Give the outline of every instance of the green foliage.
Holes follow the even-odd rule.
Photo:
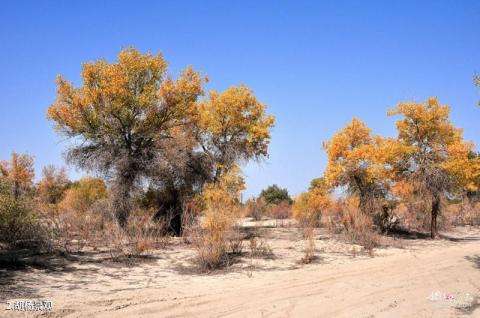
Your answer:
[[[34,238],[34,229],[37,228],[37,221],[32,211],[31,206],[28,201],[21,199],[16,199],[11,195],[0,195],[0,242],[5,243],[12,247],[16,246],[22,240]]]
[[[281,189],[278,185],[274,184],[265,189],[260,193],[260,197],[268,204],[278,204],[285,201],[289,203],[290,204],[294,203],[293,202],[286,188]]]

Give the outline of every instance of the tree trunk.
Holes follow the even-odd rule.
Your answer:
[[[431,238],[434,239],[437,237],[437,217],[440,211],[440,199],[438,195],[434,195],[432,201],[431,220]]]
[[[15,201],[19,201],[18,200],[20,196],[20,185],[19,181],[15,180],[14,183],[13,190],[13,194]]]
[[[130,213],[131,207],[130,197],[131,191],[133,187],[133,180],[130,175],[126,175],[121,177],[117,180],[114,188],[113,209],[116,217],[119,224],[123,229],[127,229],[128,221]]]
[[[180,193],[175,188],[171,188],[167,191],[168,195],[164,196],[163,201],[159,202],[160,208],[154,216],[155,221],[162,220],[167,223],[168,231],[172,234],[178,236],[182,236],[182,230],[183,226],[182,221],[182,216],[183,212],[182,207],[182,199]]]

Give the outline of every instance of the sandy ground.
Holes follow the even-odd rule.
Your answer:
[[[23,299],[52,299],[54,308],[51,312],[26,313],[0,310],[0,317],[256,317],[480,317],[480,228],[458,228],[443,234],[443,238],[435,241],[427,239],[387,239],[389,247],[377,248],[373,258],[361,252],[361,248],[319,231],[316,238],[318,260],[306,265],[299,262],[302,257],[304,245],[299,229],[287,226],[261,229],[262,235],[273,254],[253,258],[246,255],[225,270],[207,274],[200,274],[192,264],[193,250],[179,240],[173,240],[166,250],[159,251],[139,264],[129,265],[107,262],[97,253],[86,253],[64,262],[52,257],[46,265],[41,260],[32,260],[31,265],[21,270],[2,270],[0,295],[5,302]]]

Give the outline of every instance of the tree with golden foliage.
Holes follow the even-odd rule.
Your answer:
[[[194,109],[185,119],[187,123],[181,130],[177,132],[177,137],[170,140],[170,146],[165,146],[163,152],[167,160],[162,161],[162,167],[156,172],[155,182],[160,191],[161,205],[160,214],[167,214],[171,220],[171,227],[175,233],[180,234],[181,227],[181,210],[186,200],[202,190],[205,183],[216,183],[234,167],[253,159],[257,160],[267,156],[270,139],[270,131],[274,122],[274,117],[266,113],[266,106],[259,101],[251,90],[245,86],[227,88],[222,94],[215,91],[209,92],[208,97],[195,103]]]
[[[480,189],[480,158],[478,154],[473,151],[474,147],[473,143],[457,143],[449,147],[449,151],[450,155],[443,165],[446,170],[453,177],[452,180],[454,184],[461,192],[471,202]]]
[[[25,154],[19,154],[13,151],[10,161],[0,161],[0,177],[4,178],[4,179],[13,186],[11,191],[14,198],[16,200],[23,194],[24,194],[31,190],[33,186],[34,168],[33,157],[29,155]]]
[[[371,129],[367,127],[365,123],[355,118],[332,137],[330,141],[324,143],[324,147],[327,153],[328,160],[325,175],[326,182],[332,187],[346,187],[349,193],[359,197],[359,208],[366,214],[374,212],[371,202],[376,199],[384,197],[386,191],[385,166],[384,159],[382,155],[384,142],[380,136],[371,136]]]
[[[60,210],[66,211],[69,210],[78,213],[86,213],[90,207],[91,208],[94,203],[102,199],[106,199],[108,195],[107,188],[104,181],[100,178],[88,177],[83,177],[78,181],[74,182],[70,188],[66,191],[63,199],[59,205]]]
[[[83,84],[78,88],[61,77],[58,78],[57,101],[48,108],[48,117],[56,123],[56,129],[62,134],[73,139],[75,143],[68,152],[69,161],[84,169],[103,172],[111,180],[114,206],[119,223],[125,228],[128,220],[132,190],[143,181],[149,182],[151,187],[156,189],[166,201],[159,203],[159,214],[172,212],[178,221],[183,200],[202,189],[206,182],[217,181],[235,165],[253,159],[266,157],[270,136],[269,131],[274,122],[273,116],[265,115],[266,106],[257,100],[252,91],[245,86],[233,87],[222,93],[210,92],[205,100],[198,99],[204,94],[203,83],[207,80],[189,67],[175,80],[166,76],[167,64],[161,55],[142,54],[133,48],[121,50],[115,63],[109,63],[103,60],[84,64],[82,72]],[[181,226],[177,224],[174,231],[178,233]]]
[[[130,198],[132,190],[141,177],[147,175],[154,162],[159,159],[157,144],[165,139],[171,138],[171,130],[184,124],[185,114],[189,112],[198,96],[203,94],[201,77],[189,67],[183,71],[178,79],[174,80],[166,76],[167,64],[162,55],[142,54],[134,48],[121,50],[115,63],[100,60],[83,64],[82,71],[83,84],[79,87],[75,87],[61,76],[57,78],[57,100],[48,108],[48,118],[56,122],[56,129],[62,134],[77,141],[68,152],[68,159],[82,168],[101,171],[113,179],[115,213],[121,226],[126,226],[130,210]]]
[[[319,223],[322,215],[331,205],[333,201],[324,182],[321,186],[317,181],[314,187],[311,187],[309,191],[302,193],[295,198],[292,208],[292,214],[294,218],[304,225],[315,226]],[[320,179],[314,179],[318,181]]]
[[[58,204],[62,200],[64,193],[67,189],[70,184],[70,182],[67,176],[64,168],[57,168],[52,165],[50,165],[43,168],[42,174],[42,178],[37,185],[37,194],[41,201],[48,204]]]
[[[245,86],[229,87],[222,94],[215,91],[209,92],[207,99],[197,104],[196,113],[194,124],[197,139],[202,149],[208,156],[213,164],[214,171],[213,176],[216,181],[234,165],[253,159],[259,159],[268,155],[268,147],[270,140],[270,130],[274,124],[274,116],[266,114],[266,106],[257,100],[252,90]]]
[[[431,237],[435,238],[437,234],[437,218],[441,211],[441,199],[456,190],[458,182],[464,182],[462,176],[454,172],[459,170],[459,166],[464,166],[467,159],[469,147],[463,143],[462,131],[454,127],[449,118],[450,107],[440,104],[437,98],[433,97],[427,99],[424,103],[408,102],[401,103],[387,113],[391,116],[400,114],[403,118],[397,121],[396,125],[398,132],[398,142],[403,148],[403,155],[397,158],[398,176],[400,180],[406,180],[415,186],[422,195],[430,200],[431,226]]]

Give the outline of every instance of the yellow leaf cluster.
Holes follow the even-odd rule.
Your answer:
[[[333,136],[330,141],[326,142],[324,145],[328,158],[327,166],[325,174],[326,179],[331,186],[349,186],[355,178],[361,178],[363,182],[369,183],[374,181],[383,177],[384,170],[383,151],[380,150],[383,144],[388,144],[384,142],[382,138],[378,136],[371,136],[371,130],[364,123],[355,118],[351,122]]]
[[[215,91],[209,92],[208,98],[197,105],[196,124],[202,134],[209,136],[209,142],[203,145],[213,153],[228,146],[242,149],[242,156],[247,159],[251,157],[267,156],[267,152],[270,139],[270,130],[273,126],[275,121],[274,116],[265,114],[266,106],[257,100],[251,89],[245,86],[240,86],[236,87],[231,87],[221,93]]]
[[[462,130],[453,126],[449,119],[450,108],[446,105],[441,105],[436,97],[430,97],[423,103],[409,102],[401,103],[387,113],[391,115],[400,115],[404,117],[397,121],[398,141],[403,151],[400,157],[408,158],[412,164],[408,168],[418,175],[423,171],[444,171],[451,177],[456,185],[469,191],[477,191],[480,172],[478,159],[468,157],[475,145],[463,141]]]
[[[315,179],[316,180],[309,191],[301,193],[297,198],[295,198],[292,210],[293,217],[301,222],[312,222],[319,221],[323,212],[331,206],[333,201],[330,195],[327,190],[327,184],[319,180],[324,180],[323,178]]]

